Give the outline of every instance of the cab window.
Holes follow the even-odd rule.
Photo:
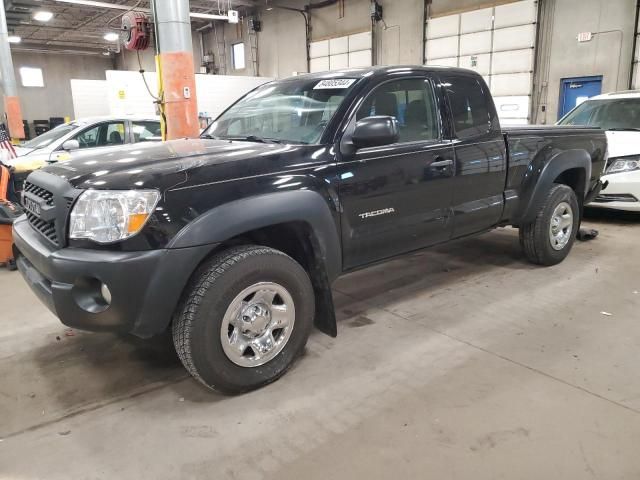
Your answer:
[[[446,76],[444,83],[451,110],[453,124],[457,138],[464,139],[485,134],[491,130],[491,112],[487,101],[489,94],[477,78],[458,76]]]
[[[370,116],[379,115],[391,116],[397,119],[399,127],[399,143],[433,140],[438,138],[439,132],[437,118],[437,114],[432,85],[428,79],[415,78],[388,82],[380,85],[368,96],[356,115],[357,120]]]
[[[79,143],[81,149],[85,148],[89,148],[120,145],[124,144],[125,132],[125,127],[123,122],[106,122],[87,129],[77,135],[75,138]]]
[[[133,138],[134,143],[152,141],[162,141],[162,135],[160,122],[154,121],[136,121],[132,123]]]

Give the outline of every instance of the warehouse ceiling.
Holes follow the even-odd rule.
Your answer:
[[[120,24],[120,16],[127,10],[120,10],[67,3],[56,0],[5,0],[5,4],[9,33],[22,38],[22,42],[11,47],[16,50],[27,49],[54,50],[94,50],[98,53],[114,48],[114,44],[103,39],[105,33],[117,31]],[[239,10],[241,16],[250,14],[257,7],[266,5],[268,0],[190,0],[191,12],[216,14],[221,13],[225,14],[229,8]],[[149,8],[149,0],[101,0],[102,2],[128,7]],[[44,10],[53,13],[53,18],[47,22],[40,22],[33,19],[34,12]],[[192,27],[195,29],[210,22],[210,20],[192,18]]]

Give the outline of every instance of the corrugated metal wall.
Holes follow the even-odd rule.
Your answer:
[[[536,27],[539,3],[535,0],[521,0],[509,4],[429,19],[426,26],[425,63],[433,65],[457,66],[474,70],[481,74],[491,88],[501,120],[506,124],[524,124],[530,121],[536,39]]]

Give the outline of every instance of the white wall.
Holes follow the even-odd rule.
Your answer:
[[[138,71],[108,70],[106,74],[106,80],[102,81],[72,80],[73,94],[77,117],[100,115],[128,115],[132,114],[153,116],[157,114],[157,107],[149,91],[154,94],[157,90],[157,77],[155,72],[145,72],[146,85]],[[239,98],[256,87],[272,80],[272,78],[262,77],[215,75],[206,75],[196,74],[196,83],[198,110],[204,118],[215,118]]]
[[[105,79],[105,71],[113,68],[111,59],[99,56],[31,53],[13,52],[13,59],[21,105],[24,119],[29,121],[45,119],[68,116],[73,117],[74,113],[70,82],[71,78],[94,79]],[[21,87],[19,69],[24,66],[29,67],[37,67],[43,69],[44,88],[30,87]]]
[[[548,0],[552,9],[552,17],[546,21],[545,27],[551,29],[549,49],[543,54],[543,58],[548,60],[548,73],[545,78],[539,78],[537,82],[538,91],[546,102],[540,104],[537,109],[539,122],[554,123],[557,119],[561,79],[573,77],[603,75],[603,93],[628,89],[631,64],[636,0]],[[589,42],[579,43],[576,36],[581,32],[594,32],[594,38]],[[544,105],[546,112],[541,112]]]

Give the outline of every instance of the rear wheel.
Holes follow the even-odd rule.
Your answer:
[[[533,222],[521,226],[519,232],[521,245],[528,260],[534,263],[548,266],[557,264],[564,260],[573,246],[580,223],[580,213],[577,198],[574,191],[566,185],[555,184],[551,189],[544,203],[538,212]]]
[[[197,272],[174,319],[173,336],[177,352],[184,365],[193,376],[210,388],[229,394],[245,392],[272,382],[284,374],[303,350],[313,325],[314,295],[310,280],[305,270],[290,257],[279,251],[267,247],[244,246],[230,249],[215,256]]]

